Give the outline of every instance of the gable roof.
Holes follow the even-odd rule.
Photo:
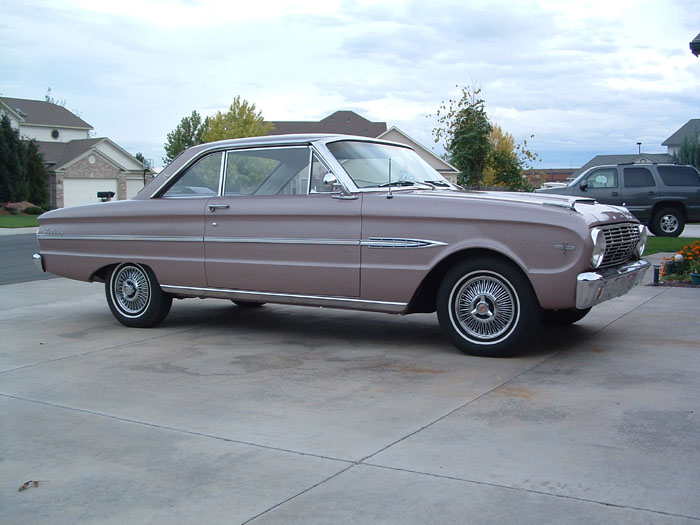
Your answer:
[[[443,173],[447,172],[456,174],[460,173],[457,169],[444,159],[440,157],[411,137],[399,128],[393,125],[392,127],[377,137],[377,138],[396,141],[397,140],[386,137],[394,133],[399,134],[402,138],[399,142],[409,145],[415,150],[419,150],[424,152],[429,155],[440,168],[436,168],[439,172]]]
[[[276,128],[267,135],[305,134],[310,133],[327,133],[352,135],[376,138],[383,133],[387,131],[387,126],[385,122],[371,122],[353,111],[340,110],[335,112],[319,121],[270,121]]]
[[[690,42],[689,46],[691,50],[692,53],[696,56],[700,56],[700,34],[699,34]]]
[[[691,119],[662,143],[665,146],[680,146],[687,135],[700,135],[700,119]]]
[[[656,163],[672,163],[674,158],[670,155],[665,153],[658,154],[642,153],[640,154],[629,154],[607,155],[597,155],[573,173],[572,178],[577,176],[587,169],[594,166],[611,165],[638,162],[645,158],[647,162]]]
[[[24,124],[43,126],[65,127],[92,130],[93,127],[65,108],[49,102],[43,101],[24,99],[5,97],[0,97],[0,102],[2,103],[21,118],[20,122]]]
[[[74,140],[64,143],[40,141],[36,142],[40,153],[41,153],[49,169],[54,170],[62,166],[90,150],[95,145],[105,139],[103,138],[92,138],[90,139],[84,139]]]

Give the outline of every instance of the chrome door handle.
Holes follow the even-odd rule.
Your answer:
[[[619,193],[615,191],[613,193],[612,191],[612,196],[619,196]]]
[[[230,207],[230,205],[228,204],[210,204],[209,203],[208,208],[210,212],[214,212],[217,209],[226,209]]]

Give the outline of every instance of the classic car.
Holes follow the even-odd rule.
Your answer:
[[[408,146],[379,140],[339,135],[288,135],[229,140],[189,147],[132,199],[53,210],[39,217],[37,266],[44,271],[77,280],[104,283],[108,305],[117,320],[129,327],[154,327],[168,315],[173,298],[217,298],[231,300],[241,307],[259,306],[265,302],[365,310],[397,314],[435,311],[446,338],[466,354],[504,357],[520,350],[542,321],[569,324],[584,318],[592,306],[624,294],[641,281],[650,264],[642,259],[647,230],[625,209],[596,203],[593,199],[520,193],[465,191],[448,182]]]

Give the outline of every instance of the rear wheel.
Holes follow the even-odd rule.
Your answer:
[[[659,236],[678,237],[682,232],[685,225],[685,221],[682,212],[674,208],[664,208],[655,213],[650,224],[650,229],[655,235]]]
[[[591,308],[587,308],[581,310],[573,308],[574,309],[552,310],[543,310],[543,321],[545,324],[560,325],[569,325],[577,322],[585,317],[590,312]]]
[[[166,317],[170,310],[172,303],[172,297],[162,291],[153,272],[150,268],[134,263],[124,263],[114,268],[110,273],[105,281],[105,291],[108,304],[115,318],[125,326],[143,328],[156,326]]]
[[[501,357],[511,355],[522,349],[522,345],[538,326],[541,316],[541,309],[529,282],[519,269],[507,261],[489,257],[479,257],[459,263],[449,271],[440,286],[437,297],[437,313],[442,330],[451,342],[461,351],[471,355]]]

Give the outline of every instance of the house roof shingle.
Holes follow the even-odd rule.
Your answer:
[[[332,133],[354,135],[375,138],[387,131],[387,126],[385,122],[371,122],[353,111],[346,111],[341,110],[335,112],[319,121],[270,121],[276,128],[267,135],[303,134],[312,133]]]
[[[85,139],[73,140],[66,143],[62,143],[41,141],[37,141],[38,148],[50,170],[56,169],[85,153],[95,145],[106,139],[102,138]]]
[[[65,108],[49,102],[43,101],[24,99],[5,97],[0,97],[0,101],[10,108],[21,117],[23,118],[25,124],[62,127],[79,128],[92,130],[93,127]]]
[[[680,146],[687,135],[700,135],[700,119],[691,119],[662,143],[665,146]]]
[[[696,56],[700,56],[700,34],[699,34],[690,42],[689,46],[692,53]]]

